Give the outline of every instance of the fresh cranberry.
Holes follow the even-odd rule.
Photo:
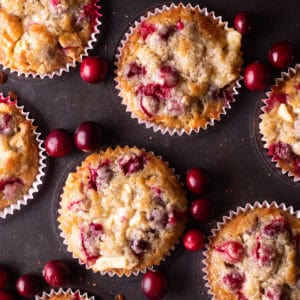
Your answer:
[[[209,184],[209,179],[207,175],[204,171],[199,168],[193,168],[189,170],[188,170],[186,174],[186,182],[187,186],[191,192],[197,195],[199,195],[203,194],[206,190]]]
[[[251,252],[251,255],[255,262],[261,267],[269,265],[273,260],[275,258],[275,254],[274,249],[270,246],[264,244],[258,239],[255,246],[254,247]]]
[[[226,262],[232,264],[240,262],[243,258],[244,254],[244,250],[243,246],[240,242],[234,241],[227,241],[223,243],[216,246],[215,249],[217,252],[221,253]]]
[[[157,97],[153,95],[153,96],[140,95],[140,106],[142,111],[150,118],[151,118],[156,115],[159,109],[159,101]]]
[[[19,277],[16,283],[16,289],[18,293],[22,296],[29,298],[34,296],[36,293],[38,289],[38,284],[37,280],[35,276],[28,274],[26,274]]]
[[[176,25],[177,29],[180,30],[184,29],[184,23],[182,21],[178,21]]]
[[[146,40],[148,36],[156,31],[156,29],[155,25],[152,24],[145,21],[143,22],[142,22],[139,28],[139,33],[143,39],[144,40]]]
[[[237,31],[245,35],[249,34],[252,30],[253,28],[253,19],[251,15],[247,12],[239,12],[235,17],[234,22],[234,26]]]
[[[145,76],[146,74],[146,68],[144,66],[140,65],[135,62],[132,62],[134,63],[130,63],[127,67],[126,70],[125,74],[126,73],[127,78],[131,78],[137,76]]]
[[[69,266],[65,263],[61,261],[53,260],[55,261],[49,261],[44,267],[42,273],[45,280],[50,286],[56,288],[60,287],[65,286],[69,283],[71,274]]]
[[[281,104],[281,103],[285,104],[287,102],[288,96],[287,94],[283,93],[274,93],[274,92],[270,95],[269,99],[266,100],[266,105],[267,103],[266,110],[267,112],[271,110],[272,110],[273,106],[274,108],[276,104]]]
[[[137,155],[133,153],[127,153],[119,159],[119,163],[120,167],[125,175],[131,174],[143,169],[146,162],[144,155]]]
[[[162,101],[164,101],[170,97],[171,93],[171,92],[170,88],[159,84],[148,83],[150,84],[144,85],[140,85],[137,91],[138,94],[142,94],[142,95],[155,97]]]
[[[173,87],[177,85],[179,81],[179,77],[178,73],[175,68],[165,65],[167,66],[162,66],[159,71],[159,76],[162,81],[162,85],[165,87],[169,87],[169,88]]]
[[[74,141],[77,148],[82,151],[86,152],[95,151],[98,147],[100,143],[101,139],[101,131],[97,124],[97,123],[91,121],[88,121],[81,123],[77,128],[74,135]]]
[[[211,203],[208,199],[204,198],[200,198],[192,202],[190,209],[190,212],[192,216],[195,220],[203,222],[207,222],[211,219],[212,213],[212,207]]]
[[[244,82],[246,87],[251,91],[264,91],[268,86],[270,75],[269,69],[267,65],[263,63],[259,62],[255,62],[250,64],[245,68],[244,75]]]
[[[280,142],[279,142],[269,146],[268,153],[268,155],[273,156],[274,159],[277,160],[291,160],[294,156],[294,154],[290,145]]]
[[[174,26],[170,25],[166,25],[162,27],[158,32],[158,33],[161,38],[161,39],[166,40],[167,40],[175,33],[176,29]]]
[[[233,271],[223,276],[222,280],[225,285],[230,289],[234,291],[236,291],[242,288],[242,286],[245,280],[245,276],[241,274],[237,271]]]
[[[7,135],[11,135],[13,133],[12,122],[12,115],[5,113],[0,115],[0,134]]]
[[[60,128],[52,131],[48,134],[45,140],[45,146],[47,154],[52,157],[61,157],[66,155],[72,151],[73,147],[73,143],[72,136],[65,130]]]
[[[16,300],[16,297],[10,292],[2,290],[0,290],[0,300]]]
[[[280,217],[278,218],[273,220],[268,224],[263,227],[263,233],[268,236],[273,237],[278,234],[281,233],[287,232],[289,228],[286,220],[284,217]]]
[[[7,269],[1,266],[0,269],[0,289],[5,288],[7,286],[9,279],[9,275]]]
[[[274,68],[283,69],[287,68],[288,66],[292,64],[294,57],[294,47],[292,43],[288,41],[280,41],[282,42],[275,43],[271,48],[269,52],[269,61]]]
[[[109,161],[105,161],[98,166],[98,168],[94,168],[90,167],[89,172],[90,170],[90,175],[88,183],[88,187],[97,191],[100,191],[105,184],[109,183],[113,176],[113,173],[110,167]]]
[[[168,285],[166,276],[162,273],[159,271],[147,271],[144,275],[141,282],[141,287],[142,291],[146,297],[150,300],[159,300],[163,298],[166,294]]]
[[[135,239],[130,241],[130,247],[133,252],[137,255],[140,255],[147,252],[149,250],[150,246],[149,242],[141,239]]]
[[[190,251],[197,251],[204,247],[205,241],[205,237],[203,233],[196,229],[192,229],[188,231],[187,231],[183,238],[183,243],[185,248]]]
[[[96,83],[101,81],[106,77],[108,70],[108,63],[102,58],[89,56],[91,57],[88,57],[84,58],[80,66],[80,75],[82,79],[86,82],[91,83]]]

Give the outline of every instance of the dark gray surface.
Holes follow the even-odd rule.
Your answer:
[[[250,93],[243,88],[229,113],[213,127],[197,135],[178,137],[163,136],[138,125],[136,121],[131,119],[113,92],[112,74],[101,84],[89,85],[81,81],[77,67],[60,78],[40,80],[20,78],[13,74],[9,76],[8,82],[0,87],[3,93],[13,89],[21,96],[20,102],[36,121],[44,137],[51,130],[59,127],[74,130],[77,124],[86,120],[93,120],[99,122],[104,130],[103,148],[116,145],[135,145],[155,152],[169,162],[183,178],[187,168],[198,166],[208,170],[212,177],[214,184],[209,195],[214,203],[216,220],[238,206],[258,200],[267,199],[294,205],[296,209],[300,209],[299,196],[299,185],[290,184],[280,176],[272,174],[272,166],[263,162],[257,150],[254,129],[256,104],[262,93]],[[85,155],[75,150],[71,155],[60,159],[49,159],[47,173],[41,190],[30,204],[5,221],[0,223],[0,264],[9,265],[15,275],[30,272],[39,274],[43,265],[49,260],[60,259],[69,260],[73,271],[73,287],[80,287],[103,299],[112,299],[114,294],[123,293],[128,300],[144,299],[140,291],[140,282],[141,276],[129,278],[111,278],[87,271],[71,258],[60,238],[56,226],[56,211],[61,186],[67,171]],[[232,24],[235,14],[243,9],[254,13],[257,23],[257,27],[254,33],[244,39],[243,49],[245,61],[260,60],[266,61],[268,49],[273,42],[289,39],[297,44],[296,62],[300,61],[299,17],[300,13],[299,0],[254,0],[250,1],[202,0],[200,5],[214,11]],[[160,267],[169,277],[169,291],[165,299],[209,299],[201,279],[200,265],[201,253],[187,253],[180,244]],[[145,9],[162,2],[154,0],[114,0],[103,3],[103,26],[95,50],[91,53],[103,56],[112,62],[115,49],[121,34],[131,20]],[[278,76],[280,72],[274,72],[273,77]]]

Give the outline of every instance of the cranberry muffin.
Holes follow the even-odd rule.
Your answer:
[[[115,274],[120,276],[138,272],[159,263],[170,250],[178,240],[184,229],[187,200],[181,184],[165,162],[151,153],[135,148],[124,147],[113,149],[108,149],[104,152],[95,153],[87,157],[74,173],[70,173],[66,181],[61,199],[58,222],[69,251],[89,268],[96,272]]]
[[[97,23],[98,12],[97,11],[96,0],[76,0],[72,1],[66,0],[18,0],[14,1],[0,0],[0,19],[2,20],[0,24],[0,63],[6,68],[24,73],[39,74],[43,75],[52,73],[66,67],[71,62],[78,61],[86,48]]]
[[[207,124],[213,124],[213,120],[219,120],[221,115],[233,100],[233,87],[238,78],[242,63],[241,42],[241,34],[228,27],[212,14],[208,14],[197,7],[185,6],[180,4],[177,6],[173,5],[160,11],[150,14],[134,27],[123,42],[117,61],[116,80],[123,102],[132,115],[142,121],[160,128],[167,128],[172,131],[189,133],[207,127]]]
[[[216,300],[251,300],[300,299],[300,283],[299,279],[300,271],[300,220],[294,215],[272,204],[270,207],[258,207],[248,211],[241,213],[227,221],[216,233],[210,241],[207,253],[207,281]]]
[[[263,108],[264,113],[260,116],[261,120],[259,127],[262,135],[262,139],[265,143],[264,147],[268,149],[268,155],[272,157],[273,161],[277,161],[277,166],[281,168],[284,173],[289,172],[290,175],[300,178],[300,68],[297,68],[295,72],[290,72],[290,76],[278,82],[278,84],[274,86],[268,95],[268,99],[264,100],[266,105]]]
[[[31,120],[27,120],[21,110],[17,107],[15,102],[11,102],[6,98],[0,97],[0,180],[0,212],[3,212],[3,210],[27,195],[35,180],[39,171],[39,148],[35,133],[36,127],[33,125]]]
[[[69,289],[65,291],[62,289],[57,290],[59,291],[52,290],[48,293],[44,292],[42,296],[35,296],[35,300],[94,300],[94,297],[88,297],[87,293],[83,294],[81,294],[78,290],[74,292],[70,289]]]

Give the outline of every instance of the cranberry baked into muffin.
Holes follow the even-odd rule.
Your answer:
[[[228,221],[219,229],[210,241],[207,256],[207,280],[215,299],[222,300],[262,300],[300,299],[300,284],[299,280],[300,270],[300,221],[296,216],[273,205],[267,208],[259,207],[239,214]]]
[[[286,78],[273,87],[268,99],[265,100],[266,106],[262,107],[264,112],[261,116],[261,121],[259,126],[261,134],[263,135],[262,139],[265,143],[264,147],[268,149],[268,153],[282,170],[296,177],[300,178],[300,67],[294,72],[290,72],[290,77]]]
[[[178,240],[184,229],[187,201],[181,185],[165,162],[152,154],[136,148],[122,148],[118,147],[114,150],[109,149],[104,152],[95,153],[87,157],[74,173],[70,173],[66,181],[61,199],[61,206],[58,219],[59,225],[68,248],[74,256],[94,271],[107,272],[120,275],[130,275],[160,262]]]
[[[6,0],[0,0],[0,62],[3,66],[19,72],[38,74],[50,74],[63,68],[69,63],[79,60],[85,49],[97,22],[96,19],[98,15],[96,4],[97,0],[38,0],[34,1],[30,0],[18,0],[14,1]]]
[[[4,210],[7,207],[16,202],[28,193],[34,182],[39,171],[39,149],[37,140],[34,132],[36,127],[32,125],[32,121],[26,119],[21,110],[17,108],[15,102],[10,102],[7,98],[3,98],[0,95],[0,212]]]
[[[205,128],[215,120],[219,120],[220,116],[233,100],[233,86],[238,78],[242,62],[241,43],[241,34],[228,27],[212,14],[208,14],[196,7],[186,6],[180,4],[151,14],[136,25],[123,43],[118,57],[116,83],[124,103],[133,115],[149,124],[179,132],[183,131],[187,133],[201,128]]]

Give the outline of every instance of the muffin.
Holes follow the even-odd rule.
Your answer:
[[[74,173],[70,173],[65,183],[61,198],[58,221],[60,230],[69,250],[73,253],[73,257],[77,258],[89,268],[96,272],[130,276],[159,263],[170,250],[178,240],[184,229],[187,206],[187,200],[181,184],[165,162],[151,153],[136,148],[118,147],[114,149],[108,149],[104,152],[95,153],[87,157]]]
[[[201,128],[206,128],[208,124],[213,124],[214,120],[219,120],[221,114],[225,113],[225,108],[230,107],[229,103],[233,101],[234,87],[238,78],[242,63],[241,42],[241,34],[230,28],[212,13],[208,14],[206,10],[200,10],[199,6],[195,7],[180,5],[168,7],[164,6],[162,10],[156,9],[154,13],[150,13],[133,27],[122,42],[116,62],[116,81],[119,94],[127,108],[132,114],[147,125],[165,131],[188,134]]]
[[[277,166],[282,169],[283,173],[288,172],[290,176],[294,176],[298,181],[300,177],[300,69],[299,67],[295,70],[291,69],[289,75],[277,81],[277,83],[268,94],[268,99],[264,99],[265,105],[263,108],[263,113],[260,117],[261,121],[259,125],[260,132],[264,143],[264,147],[268,149],[268,155],[272,156],[272,160],[277,162]]]
[[[81,294],[79,290],[76,290],[74,293],[70,288],[67,290],[66,291],[60,288],[58,291],[52,289],[49,293],[44,292],[41,296],[35,296],[35,300],[94,300],[94,297],[88,297],[87,293]]]
[[[216,300],[242,300],[246,299],[250,300],[293,299],[300,299],[300,283],[299,279],[300,271],[300,220],[291,211],[287,211],[284,206],[278,207],[274,202],[272,205],[262,206],[262,205],[242,211],[234,216],[232,215],[216,230],[209,242],[206,261],[206,265],[207,279],[210,290]]]
[[[97,18],[99,14],[97,11],[96,0],[77,0],[73,1],[63,0],[20,0],[14,1],[0,0],[0,16],[1,20],[0,27],[0,63],[6,68],[23,73],[49,75],[65,67],[69,64],[80,60],[85,51],[92,34],[95,30],[98,23]]]
[[[0,162],[0,214],[1,216],[6,209],[28,195],[36,180],[39,172],[39,146],[35,131],[36,127],[32,125],[32,120],[27,119],[26,116],[21,109],[17,107],[15,102],[10,102],[8,98],[3,98],[0,94]]]

